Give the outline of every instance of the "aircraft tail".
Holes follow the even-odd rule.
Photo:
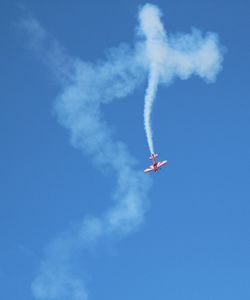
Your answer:
[[[149,159],[154,160],[157,156],[158,158],[158,154],[154,153],[152,153],[149,158]]]

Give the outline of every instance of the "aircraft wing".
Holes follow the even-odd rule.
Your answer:
[[[168,163],[167,162],[166,160],[164,161],[162,161],[158,162],[157,167],[159,168],[164,165]]]
[[[143,171],[145,172],[143,173],[147,173],[154,170],[154,168],[155,167],[151,166],[149,167]]]

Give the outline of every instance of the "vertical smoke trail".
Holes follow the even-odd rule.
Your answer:
[[[144,127],[146,132],[147,140],[151,155],[153,152],[154,154],[153,136],[150,119],[151,115],[152,107],[153,103],[157,90],[158,80],[158,76],[156,68],[155,69],[152,65],[151,70],[149,76],[148,85],[145,96],[144,115]]]
[[[149,147],[150,153],[154,153],[153,136],[150,119],[151,115],[152,107],[155,97],[159,80],[160,73],[166,57],[166,34],[163,26],[160,19],[161,13],[159,9],[155,6],[150,4],[146,4],[141,10],[139,14],[140,24],[139,32],[146,38],[145,45],[145,55],[148,62],[149,69],[148,86],[145,94],[144,105],[144,127],[146,132],[147,142]]]
[[[148,144],[150,152],[154,154],[153,136],[150,119],[154,100],[157,90],[158,84],[168,84],[176,77],[183,79],[188,79],[192,74],[197,75],[209,82],[215,81],[217,73],[221,70],[221,64],[223,59],[221,50],[218,44],[218,40],[216,34],[208,33],[203,37],[199,30],[193,29],[192,34],[180,34],[176,37],[172,36],[168,38],[161,20],[162,13],[158,7],[148,3],[141,8],[139,12],[139,34],[145,39],[144,50],[144,59],[148,76],[148,86],[146,90],[144,102],[144,125]]]

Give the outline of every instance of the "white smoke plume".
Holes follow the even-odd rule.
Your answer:
[[[148,61],[149,75],[148,82],[148,86],[146,91],[144,109],[144,125],[148,144],[151,154],[154,153],[154,148],[153,141],[152,130],[150,122],[150,117],[153,103],[156,93],[159,80],[160,71],[163,65],[166,60],[166,36],[163,25],[160,20],[161,14],[160,10],[155,6],[150,4],[146,4],[141,10],[139,14],[139,18],[140,22],[139,32],[146,37],[145,48],[145,54]]]
[[[141,37],[133,48],[123,44],[117,48],[112,48],[104,61],[95,64],[84,62],[78,58],[73,58],[66,54],[62,46],[47,34],[38,22],[31,18],[25,20],[21,23],[28,35],[32,48],[39,53],[43,61],[50,67],[61,86],[61,91],[56,100],[55,109],[60,123],[69,131],[71,143],[94,161],[97,167],[101,169],[110,169],[115,175],[117,185],[113,195],[114,205],[100,216],[84,218],[78,225],[69,229],[50,242],[45,251],[45,255],[32,286],[33,296],[38,300],[85,300],[89,298],[84,282],[82,272],[77,271],[77,259],[83,255],[90,245],[96,245],[104,239],[124,236],[138,228],[143,222],[148,205],[146,196],[150,187],[150,179],[140,171],[136,170],[136,162],[123,142],[116,140],[102,114],[101,107],[112,102],[116,99],[123,98],[130,94],[149,76],[144,108],[145,126],[150,152],[154,152],[150,122],[150,115],[157,88],[159,83],[168,84],[176,76],[186,80],[191,74],[196,74],[209,81],[214,80],[221,67],[222,57],[215,34],[207,34],[204,38],[198,30],[186,35],[181,34],[176,37],[167,37],[160,19],[161,14],[159,9],[155,6],[147,4],[139,10],[139,21],[138,32]]]
[[[148,85],[145,96],[144,111],[144,125],[150,153],[154,153],[153,137],[150,119],[154,100],[156,95],[158,84],[161,83],[169,84],[176,75],[182,79],[186,79],[193,74],[198,75],[208,81],[213,81],[221,68],[222,59],[222,55],[218,45],[216,34],[208,34],[203,38],[199,30],[193,30],[192,34],[179,34],[177,38],[173,37],[168,38],[160,19],[162,14],[158,7],[151,4],[147,4],[139,11],[139,34],[143,35],[146,39],[144,51],[149,73],[148,80]]]

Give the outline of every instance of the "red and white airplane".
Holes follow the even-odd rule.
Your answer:
[[[156,158],[158,157],[158,154],[154,154],[154,153],[150,155],[149,160],[150,158],[153,162],[153,164],[148,167],[148,168],[144,170],[144,173],[147,173],[151,171],[158,172],[160,168],[161,167],[166,164],[167,164],[167,160],[157,162]]]

